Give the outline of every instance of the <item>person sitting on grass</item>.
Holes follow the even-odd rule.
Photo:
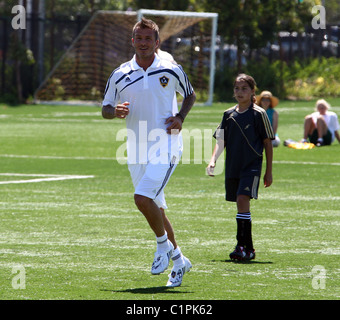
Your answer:
[[[323,99],[319,99],[316,103],[316,111],[306,116],[304,122],[304,136],[301,142],[308,142],[307,137],[310,142],[314,144],[318,147],[327,145],[331,145],[335,138],[335,136],[340,144],[340,136],[338,131],[340,127],[337,114],[332,111],[328,111],[331,107],[329,103]]]

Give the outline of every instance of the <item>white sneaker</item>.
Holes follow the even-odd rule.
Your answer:
[[[183,257],[185,264],[182,266],[175,268],[177,267],[173,267],[171,272],[169,275],[169,279],[166,286],[169,287],[177,287],[181,285],[183,277],[186,272],[189,272],[192,267],[192,265],[189,259],[185,257]]]
[[[170,246],[170,250],[165,252],[155,252],[155,257],[151,268],[151,272],[153,275],[157,275],[162,273],[168,268],[170,260],[171,257],[174,249],[173,244],[169,241]]]

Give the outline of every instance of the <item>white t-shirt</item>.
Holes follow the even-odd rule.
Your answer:
[[[169,61],[160,59],[156,53],[155,58],[151,66],[145,71],[137,64],[135,56],[130,61],[123,64],[118,68],[114,70],[108,80],[102,104],[115,106],[119,103],[129,102],[130,114],[126,117],[127,135],[127,151],[129,164],[140,163],[146,163],[150,161],[165,163],[171,160],[173,154],[178,158],[178,154],[182,152],[183,144],[181,134],[173,135],[166,134],[166,128],[171,124],[165,124],[166,119],[175,115],[178,111],[176,96],[177,91],[185,98],[193,93],[193,89],[186,74],[180,66]]]
[[[332,142],[334,141],[335,137],[335,131],[339,130],[340,128],[340,127],[337,114],[332,111],[326,111],[326,113],[323,117],[328,128],[332,135]],[[313,115],[312,116],[313,121],[316,125],[317,119],[320,115],[320,113],[319,112],[315,112],[311,114]]]

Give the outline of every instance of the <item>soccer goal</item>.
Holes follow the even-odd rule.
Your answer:
[[[181,65],[187,74],[195,90],[199,103],[210,105],[213,101],[214,76],[215,72],[215,53],[218,13],[206,13],[152,10],[142,9],[136,12],[130,11],[97,11],[35,92],[35,103],[100,104],[108,77],[119,65],[131,59],[134,53],[131,43],[132,28],[137,21],[144,17],[154,20],[160,27],[161,50],[170,53],[176,62]]]

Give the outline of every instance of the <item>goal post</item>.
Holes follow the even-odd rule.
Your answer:
[[[161,50],[166,51],[172,55],[176,63],[180,64],[188,75],[196,93],[198,104],[211,105],[213,101],[215,66],[215,55],[218,13],[170,11],[141,9],[137,11],[97,11],[43,81],[35,92],[34,99],[36,103],[56,104],[86,104],[99,105],[102,100],[107,80],[113,70],[132,58],[134,52],[131,42],[132,29],[135,23],[144,17],[154,20],[160,27]]]
[[[197,21],[201,21],[207,19],[211,20],[210,48],[209,63],[209,79],[208,94],[207,98],[205,102],[206,105],[211,105],[213,101],[214,83],[215,72],[216,56],[216,43],[217,31],[218,15],[217,13],[203,12],[192,12],[176,11],[156,10],[144,9],[140,9],[137,13],[137,17],[139,22],[143,16],[163,16],[175,18],[177,17],[184,18],[188,18],[197,19]],[[160,33],[160,37],[162,41],[166,41],[165,37],[162,37],[162,27]],[[186,25],[182,21],[182,31]],[[200,48],[200,50],[204,50],[204,48]]]

